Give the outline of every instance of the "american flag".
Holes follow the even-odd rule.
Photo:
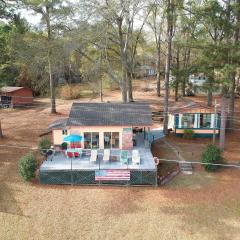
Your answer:
[[[95,173],[95,179],[96,181],[111,180],[130,180],[130,171],[128,170],[96,170]]]

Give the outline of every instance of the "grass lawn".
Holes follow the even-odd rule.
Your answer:
[[[0,141],[0,145],[6,145],[10,147],[0,147],[0,239],[7,240],[21,240],[32,239],[36,240],[61,239],[128,239],[195,240],[227,240],[240,240],[240,170],[228,169],[214,173],[207,173],[201,170],[195,171],[193,175],[178,175],[174,180],[164,187],[112,187],[82,186],[51,186],[39,185],[37,181],[33,183],[24,183],[19,176],[17,164],[20,157],[26,153],[27,149],[9,148],[13,145],[24,145],[36,148],[39,140],[39,134],[45,132],[49,123],[61,117],[66,117],[71,105],[71,101],[58,101],[58,115],[49,115],[49,108],[43,104],[41,108],[28,108],[24,110],[0,111],[5,138]],[[160,144],[156,146],[155,153],[158,154],[158,147],[163,158],[168,154],[172,154],[168,149],[164,148]],[[169,155],[170,159],[175,155]],[[146,94],[152,96],[151,92]]]

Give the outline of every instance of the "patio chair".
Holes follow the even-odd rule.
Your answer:
[[[120,162],[121,162],[125,164],[129,163],[128,162],[128,151],[124,150],[122,150],[120,156]]]
[[[73,157],[73,153],[71,152],[67,152],[67,156],[68,158],[72,158]]]
[[[77,158],[79,157],[79,152],[74,152],[74,157]]]
[[[135,164],[140,164],[140,155],[138,150],[133,150],[132,153],[132,163]]]
[[[96,162],[97,158],[97,150],[91,150],[90,162]]]
[[[110,149],[104,149],[103,161],[109,161],[110,159]]]
[[[81,148],[81,144],[80,143],[76,145],[76,148]]]

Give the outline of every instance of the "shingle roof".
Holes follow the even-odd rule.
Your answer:
[[[181,107],[168,111],[173,114],[186,113],[212,113],[214,112],[214,108],[212,107],[208,107],[206,104],[200,103],[197,102],[185,107]],[[220,112],[219,110],[218,112]]]
[[[12,87],[6,86],[8,87],[2,87],[0,91],[3,92],[14,92],[14,91],[22,89],[24,87]]]
[[[68,120],[66,121],[55,122],[48,127],[53,128],[60,128],[64,126],[81,126],[148,126],[152,125],[152,121],[151,110],[149,105],[145,104],[133,103],[129,104],[113,103],[73,103]]]
[[[65,119],[59,119],[55,121],[47,127],[49,128],[47,129],[61,129],[67,126],[67,124],[68,118],[63,118]]]

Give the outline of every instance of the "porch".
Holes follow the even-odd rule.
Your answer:
[[[110,159],[107,161],[103,160],[104,150],[99,148],[97,151],[97,161],[90,161],[91,153],[91,149],[83,149],[81,156],[74,158],[69,158],[62,152],[58,151],[48,157],[46,161],[43,162],[40,168],[40,182],[46,184],[96,184],[101,182],[97,181],[95,176],[97,172],[102,170],[107,171],[112,170],[117,173],[128,172],[129,176],[128,181],[117,180],[113,181],[104,181],[100,183],[120,184],[120,185],[128,183],[134,185],[156,185],[156,175],[157,171],[154,159],[151,152],[150,148],[144,144],[144,134],[139,132],[136,136],[136,146],[134,146],[133,150],[138,150],[140,157],[140,164],[133,163],[132,158],[132,150],[124,150],[128,152],[128,159],[126,163],[120,161],[121,149],[110,149]]]

